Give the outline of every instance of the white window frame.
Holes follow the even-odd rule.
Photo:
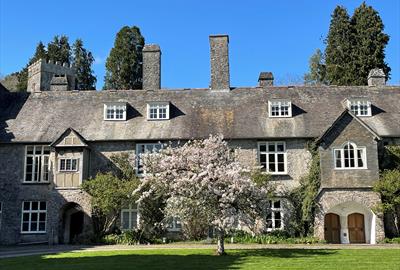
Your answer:
[[[348,109],[354,114],[359,117],[367,117],[372,116],[371,103],[369,100],[363,99],[349,99],[348,102]],[[363,114],[364,110],[360,109],[363,107],[361,106],[367,106],[366,114]],[[357,108],[354,109],[352,108],[353,106]]]
[[[144,171],[141,170],[141,159],[140,155],[146,153],[147,153],[147,147],[149,146],[153,147],[152,148],[151,152],[152,150],[153,152],[157,145],[158,146],[159,146],[161,150],[163,148],[163,144],[159,142],[157,143],[140,143],[136,144],[136,164],[135,168],[136,170],[136,174],[139,176],[141,176],[145,174]],[[143,146],[145,150],[144,152],[140,151]]]
[[[49,183],[50,173],[50,150],[51,152],[50,146],[44,145],[26,145],[25,148],[24,171],[24,178],[23,183],[31,183],[33,184],[38,183]],[[28,170],[27,171],[28,162],[28,158],[32,158],[32,167],[30,172],[31,176],[31,180],[27,180],[27,176]],[[39,160],[40,172],[40,176],[36,171],[36,164]],[[28,155],[28,148],[33,147],[33,153]],[[40,148],[41,154],[36,154],[36,149]],[[45,149],[49,151],[49,154],[44,154]],[[35,175],[38,175],[38,178],[35,179]]]
[[[126,103],[105,103],[104,106],[104,120],[107,121],[126,121],[126,117],[127,105]],[[117,109],[123,111],[122,114],[122,118],[117,118]],[[109,117],[108,110],[108,109],[112,108],[113,110],[111,117]]]
[[[21,213],[21,234],[33,234],[46,233],[47,227],[47,202],[45,201],[24,201],[22,202]],[[39,230],[40,226],[39,224],[40,216],[41,212],[45,214],[45,223],[44,230]],[[24,219],[24,213],[29,215],[28,225],[29,229],[28,231],[24,231],[23,229]],[[36,220],[37,224],[37,228],[36,230],[32,230],[32,214],[33,214],[35,213],[37,214],[37,218]],[[38,209],[36,210],[32,210],[32,203],[34,202],[38,203]],[[44,210],[40,209],[40,204],[44,202],[45,203],[46,209]],[[24,210],[24,203],[29,203],[29,210]]]
[[[286,142],[282,141],[260,141],[257,148],[258,154],[258,160],[260,165],[262,165],[261,160],[261,155],[265,155],[265,172],[266,172],[272,175],[287,175],[287,163],[288,163],[287,159],[287,155]],[[275,161],[274,162],[276,170],[274,171],[270,171],[269,160],[269,154],[274,154]],[[284,169],[284,171],[277,171],[278,169],[278,155],[283,155]],[[275,151],[270,153],[268,145],[274,145],[275,149]],[[278,144],[283,144],[283,151],[277,151],[278,147],[277,149]],[[261,145],[265,145],[266,149],[266,151],[261,151]]]
[[[182,223],[179,217],[172,217],[167,224],[167,230],[171,232],[180,232],[182,229]],[[177,224],[180,224],[180,227],[177,226]]]
[[[79,158],[59,158],[58,163],[58,171],[61,172],[75,172],[79,171]],[[70,161],[70,167],[68,170],[67,165],[67,161]],[[64,161],[64,169],[61,168],[62,161]],[[72,168],[73,161],[75,161],[75,169]]]
[[[288,118],[292,117],[292,104],[290,100],[271,100],[269,101],[268,102],[268,107],[269,117],[274,118]],[[273,111],[272,108],[274,106],[278,106],[278,115],[273,115],[272,112]],[[283,114],[284,112],[283,108],[286,104],[288,107],[288,114],[286,115]]]
[[[139,207],[135,204],[129,204],[128,208],[125,208],[121,209],[120,218],[120,228],[122,231],[126,231],[136,229],[139,227],[139,223],[140,215],[138,208]],[[128,213],[129,217],[128,218],[128,224],[129,222],[128,228],[129,229],[123,228],[124,220],[124,213]],[[132,216],[131,218],[132,213],[136,213],[136,223],[134,227],[132,223]],[[135,205],[135,207],[132,206]]]
[[[332,149],[333,162],[335,170],[352,170],[363,169],[367,169],[366,147],[358,147],[355,143],[351,142],[345,142],[341,147]],[[354,165],[356,166],[352,167],[345,167],[345,146],[349,146],[348,147],[352,146],[353,148]],[[364,166],[359,166],[359,160],[358,151],[360,150],[362,151],[361,158],[363,165]],[[340,162],[341,166],[337,168],[337,153],[340,152]],[[350,158],[349,160],[349,165],[350,163]],[[352,150],[347,150],[350,151]]]
[[[169,120],[170,118],[170,106],[169,102],[150,102],[152,103],[147,103],[147,119],[150,120]],[[161,109],[165,109],[166,110],[165,115],[165,117],[162,117]],[[152,109],[155,109],[155,118],[151,112]]]
[[[267,228],[267,231],[281,230],[284,228],[284,224],[283,220],[284,214],[282,202],[284,201],[278,199],[276,200],[271,200],[269,201],[270,207],[269,209],[271,217],[270,220],[267,216],[267,222],[270,221],[271,221],[271,227],[273,228]],[[276,221],[279,220],[275,217],[277,212],[281,213],[280,214],[280,227],[276,227]],[[280,203],[280,208],[275,208],[275,203],[278,202]]]

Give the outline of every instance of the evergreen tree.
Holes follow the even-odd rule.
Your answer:
[[[141,34],[139,28],[135,26],[131,27],[125,26],[118,32],[112,49],[106,61],[106,72],[104,89],[142,89],[142,49],[144,45],[144,38]]]
[[[325,63],[324,56],[320,49],[317,49],[313,55],[311,57],[309,61],[309,66],[310,72],[304,75],[304,80],[305,84],[314,85],[318,85],[327,84],[326,75],[326,67]]]
[[[325,79],[328,84],[343,85],[367,85],[367,78],[370,71],[375,68],[382,68],[389,79],[391,69],[385,61],[385,48],[389,40],[389,36],[383,32],[384,26],[382,21],[377,11],[363,2],[359,7],[355,9],[353,16],[350,18],[345,8],[340,6],[336,7],[332,15],[329,31],[326,41],[325,58],[325,69],[326,75]],[[310,72],[304,76],[305,83],[313,83],[317,82],[320,75],[324,74],[323,58],[314,53],[310,60]]]
[[[40,41],[37,46],[35,52],[33,56],[29,61],[27,65],[19,72],[17,73],[18,81],[17,87],[18,91],[26,91],[27,89],[28,71],[28,67],[32,64],[40,59],[42,59],[46,60],[47,58],[47,52],[45,47],[43,43]]]
[[[73,45],[73,63],[76,70],[77,82],[77,89],[82,90],[95,90],[96,77],[93,75],[93,71],[91,67],[94,61],[94,58],[91,52],[86,50],[83,46],[83,42],[81,39],[77,39]]]
[[[353,77],[351,81],[353,85],[367,85],[367,76],[371,69],[376,68],[382,68],[388,78],[389,78],[391,69],[385,62],[385,48],[389,40],[389,36],[383,32],[384,26],[382,21],[377,11],[370,6],[367,6],[364,1],[359,7],[355,9],[354,13],[351,19],[351,24],[353,31],[354,38],[352,67],[352,73]]]
[[[327,45],[325,53],[326,67],[326,77],[330,84],[341,85],[347,85],[352,84],[351,68],[352,50],[353,40],[352,29],[349,16],[346,9],[341,6],[337,6],[332,15],[328,35],[326,41]]]
[[[71,62],[71,48],[68,39],[68,37],[64,35],[60,36],[56,35],[58,36],[55,36],[52,42],[48,43],[47,48],[48,54],[48,58],[49,60],[53,60],[54,62],[58,61],[62,63],[66,63],[70,64]]]

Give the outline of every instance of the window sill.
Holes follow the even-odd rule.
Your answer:
[[[127,120],[125,119],[103,119],[104,121],[111,122],[122,122]]]
[[[151,121],[162,121],[171,120],[169,118],[161,119],[149,119],[149,118],[146,120]]]
[[[23,182],[20,184],[27,185],[46,185],[50,184],[50,181],[46,181],[48,182]]]
[[[368,168],[366,167],[362,167],[364,168],[334,168],[334,171],[343,171],[358,170],[368,170]]]
[[[46,231],[34,232],[26,232],[22,231],[19,233],[24,235],[35,234],[33,235],[41,234],[46,234],[47,232]]]

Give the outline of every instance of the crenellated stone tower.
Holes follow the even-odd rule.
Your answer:
[[[27,92],[55,91],[75,90],[76,86],[76,72],[73,66],[66,63],[62,64],[59,62],[48,61],[41,59],[28,67],[28,75]]]

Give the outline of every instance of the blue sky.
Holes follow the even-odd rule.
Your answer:
[[[159,43],[162,51],[162,86],[170,88],[208,87],[210,78],[208,35],[225,33],[230,35],[231,86],[252,86],[257,84],[257,79],[260,71],[273,71],[277,84],[284,84],[298,81],[308,69],[308,59],[315,49],[324,47],[323,42],[328,30],[331,14],[336,5],[344,5],[351,14],[362,1],[318,0],[291,1],[287,0],[273,1],[220,1],[214,0],[190,1],[186,0],[152,1],[85,1],[81,0],[57,1],[38,1],[0,0],[0,75],[5,75],[21,69],[32,55],[38,41],[49,42],[55,34],[69,35],[71,44],[77,38],[82,38],[86,47],[92,52],[96,59],[94,70],[98,79],[97,88],[102,88],[105,69],[105,61],[113,44],[115,35],[120,28],[126,25],[134,25],[139,26],[147,43]],[[400,0],[368,0],[367,4],[372,5],[379,13],[385,25],[385,31],[391,38],[386,50],[386,60],[392,68],[392,77],[388,84],[400,85]]]

